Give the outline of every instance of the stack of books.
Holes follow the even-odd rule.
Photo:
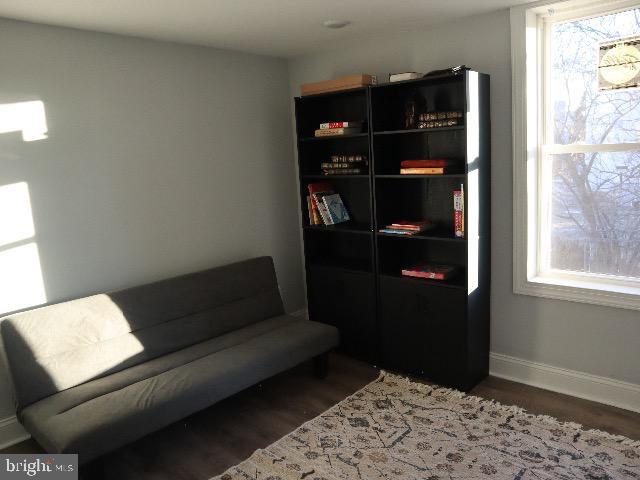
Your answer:
[[[315,133],[315,137],[339,136],[352,134],[362,132],[363,123],[360,121],[337,121],[331,122],[321,123]]]
[[[332,155],[330,158],[331,162],[324,162],[320,164],[324,175],[343,175],[364,174],[368,174],[368,160],[366,155],[359,154],[357,155]]]
[[[405,276],[435,280],[447,280],[453,277],[457,272],[457,267],[452,265],[432,264],[421,264],[405,268],[401,270],[401,274]]]
[[[442,112],[436,112],[419,114],[418,117],[417,128],[421,129],[440,128],[462,125],[463,119],[463,113],[459,111],[444,111]]]
[[[451,164],[450,160],[442,159],[423,159],[419,160],[405,160],[401,162],[400,175],[435,175],[444,174],[446,170]]]
[[[427,220],[421,220],[419,221],[401,221],[387,225],[385,228],[379,230],[380,233],[384,233],[405,236],[411,236],[422,232],[432,227],[432,224]]]
[[[309,194],[307,197],[307,203],[310,225],[334,225],[351,220],[339,194],[335,192],[331,184],[324,182],[316,182],[308,185]]]

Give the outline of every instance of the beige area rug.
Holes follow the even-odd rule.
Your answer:
[[[265,449],[256,451],[250,458],[216,478],[220,480],[303,480],[372,479],[508,479],[519,480],[542,479],[640,479],[640,442],[594,430],[586,431],[576,424],[560,422],[550,417],[530,415],[518,407],[506,406],[451,390],[415,383],[401,377],[383,372],[377,380]]]

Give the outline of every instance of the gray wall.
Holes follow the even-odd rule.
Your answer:
[[[258,255],[274,255],[287,308],[294,311],[304,305],[303,277],[301,268],[295,172],[293,160],[287,65],[284,60],[205,48],[185,46],[11,21],[0,19],[0,104],[42,99],[49,128],[48,139],[25,143],[19,133],[0,134],[0,186],[20,182],[28,182],[47,301],[51,302],[92,293],[144,283],[148,281]],[[0,379],[0,419],[13,414],[7,384]]]
[[[383,77],[390,72],[425,71],[463,64],[491,75],[492,141],[492,333],[491,337],[492,351],[529,360],[640,384],[638,357],[640,346],[640,313],[633,311],[515,295],[512,291],[512,158],[510,38],[509,15],[506,10],[421,32],[407,32],[376,38],[366,38],[350,43],[335,51],[301,57],[290,62],[291,95],[299,95],[299,84],[361,72],[376,73]]]

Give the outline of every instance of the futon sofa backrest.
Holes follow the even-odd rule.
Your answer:
[[[283,307],[272,260],[269,256],[249,260],[111,293],[91,296],[13,315],[1,320],[0,328],[19,409],[50,395],[96,378],[101,377],[273,316],[283,314]]]

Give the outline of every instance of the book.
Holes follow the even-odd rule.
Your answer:
[[[338,169],[323,169],[323,175],[344,175],[365,174],[369,173],[365,170],[360,168],[349,168],[347,169],[343,168]]]
[[[326,162],[321,162],[321,169],[342,169],[359,168],[364,162],[346,162],[342,163]]]
[[[362,121],[340,121],[336,122],[328,122],[319,124],[319,129],[326,129],[345,128],[358,127],[362,127],[363,123]]]
[[[328,195],[324,195],[322,199],[327,211],[329,217],[332,224],[336,224],[345,222],[350,220],[350,218],[342,200],[339,194],[332,194]]]
[[[465,237],[464,226],[464,190],[463,185],[460,185],[460,189],[453,192],[454,212],[454,233],[456,237]]]
[[[322,210],[319,205],[318,198],[319,195],[330,194],[334,193],[333,187],[330,183],[326,182],[317,182],[308,184],[307,188],[312,202],[312,207],[318,220],[318,225],[325,223],[325,217],[322,216]],[[321,195],[320,200],[321,202]]]
[[[358,154],[356,155],[331,155],[330,159],[332,163],[342,163],[346,162],[349,163],[353,163],[362,162],[368,165],[368,160],[366,155],[362,154]]]
[[[314,137],[338,136],[343,135],[347,135],[361,132],[361,127],[350,127],[348,128],[341,128],[319,129],[315,130]]]
[[[324,225],[332,225],[333,223],[332,219],[323,200],[325,196],[330,195],[330,193],[324,192],[319,192],[312,195],[314,199],[318,211]]]
[[[435,168],[401,168],[400,173],[402,175],[422,174],[429,175],[433,174],[434,175],[440,174],[444,174],[444,168],[440,167]]]
[[[420,78],[424,75],[422,73],[414,72],[405,72],[401,73],[389,74],[389,82],[395,82],[416,79]]]
[[[431,264],[422,264],[406,268],[401,270],[401,274],[404,276],[437,280],[446,280],[454,276],[457,270],[457,267],[451,265]]]
[[[409,236],[414,235],[419,232],[410,230],[387,228],[389,227],[382,229],[379,230],[379,233],[393,234],[400,235]]]
[[[313,207],[311,197],[312,196],[308,195],[306,197],[308,212],[309,223],[310,225],[314,225]]]
[[[422,220],[420,221],[414,221],[416,222],[408,221],[401,221],[387,225],[386,229],[387,228],[396,229],[401,229],[414,231],[418,232],[423,231],[431,227],[431,223],[427,220]]]
[[[353,89],[377,84],[377,79],[376,75],[366,74],[358,74],[334,79],[304,84],[300,85],[301,96],[345,90]]]
[[[405,160],[401,161],[401,168],[430,168],[447,167],[452,163],[448,160],[444,159],[420,159],[418,160]]]

